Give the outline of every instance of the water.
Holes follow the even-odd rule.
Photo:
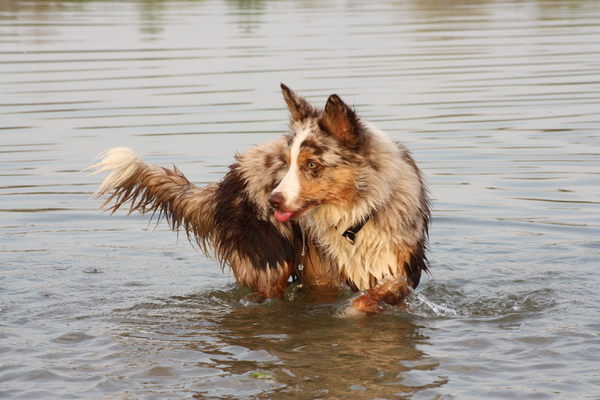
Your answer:
[[[600,276],[600,133],[600,4],[592,0],[520,1],[215,1],[50,2],[33,0],[0,2],[0,397],[14,399],[225,399],[339,399],[600,399]],[[248,293],[180,236],[144,218],[119,212],[110,219],[87,200],[101,180],[81,172],[101,150],[126,145],[154,163],[177,166],[197,185],[219,180],[236,152],[275,137],[285,130],[287,114],[279,90],[280,81],[321,105],[329,94],[337,93],[365,117],[408,146],[428,178],[435,206],[431,231],[431,276],[425,277],[404,311],[388,311],[376,317],[343,317],[350,293],[323,304],[291,291],[287,300],[255,304],[240,301]]]

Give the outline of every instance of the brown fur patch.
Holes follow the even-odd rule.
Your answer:
[[[304,240],[305,254],[299,258],[299,263],[303,264],[303,269],[297,272],[299,278],[304,285],[333,289],[337,289],[344,284],[345,279],[341,277],[339,269],[332,260],[325,255],[312,238],[308,237],[308,232],[303,234],[299,232],[300,241]],[[297,251],[300,253],[302,248],[301,244]]]
[[[354,184],[356,176],[355,170],[349,166],[338,166],[334,168],[321,164],[322,161],[315,157],[314,153],[311,148],[304,148],[300,153],[297,160],[300,172],[299,178],[301,190],[297,201],[303,205],[308,204],[320,205],[325,204],[331,204],[343,207],[351,206],[352,200],[355,195],[355,186]],[[316,166],[311,168],[313,162]]]
[[[319,120],[319,124],[324,131],[340,140],[346,146],[350,148],[356,148],[360,140],[360,136],[358,118],[355,112],[343,102],[339,96],[333,94],[328,98],[323,114]]]
[[[317,157],[322,155],[325,151],[325,146],[322,146],[324,145],[318,143],[314,138],[307,138],[300,146],[311,150],[313,155]]]

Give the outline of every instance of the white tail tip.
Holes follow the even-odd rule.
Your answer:
[[[99,188],[92,197],[99,197],[109,192],[124,182],[129,179],[143,161],[130,148],[124,147],[118,147],[106,151],[100,154],[96,159],[103,159],[98,163],[85,169],[84,171],[96,169],[91,175],[107,171],[111,171],[105,179]]]

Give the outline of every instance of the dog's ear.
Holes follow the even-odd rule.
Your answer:
[[[312,106],[303,98],[299,96],[285,85],[281,82],[281,87],[283,94],[284,99],[286,103],[291,114],[292,120],[300,120],[305,118],[312,114],[314,110]]]
[[[339,139],[349,147],[357,147],[359,140],[358,118],[353,110],[343,102],[339,96],[333,94],[328,98],[323,115],[318,122],[321,128],[329,134]]]

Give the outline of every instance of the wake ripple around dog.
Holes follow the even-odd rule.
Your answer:
[[[458,282],[455,286],[451,281],[443,284],[433,283],[419,292],[414,291],[406,300],[406,312],[418,316],[432,318],[481,318],[485,319],[504,318],[518,318],[524,315],[545,312],[556,306],[555,294],[553,290],[548,288],[517,288],[512,292],[492,292],[481,290],[466,291]]]
[[[459,312],[452,306],[447,304],[437,303],[428,299],[426,295],[414,291],[413,294],[406,300],[407,311],[412,314],[429,317],[455,317],[459,315]]]

